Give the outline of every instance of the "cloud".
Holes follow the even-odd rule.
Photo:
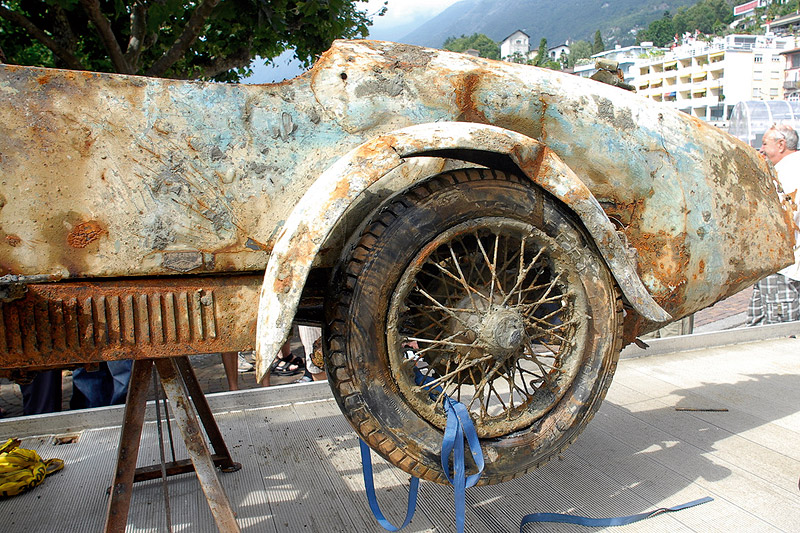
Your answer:
[[[375,27],[378,27],[387,29],[396,26],[404,26],[419,20],[423,22],[435,16],[458,0],[388,0],[387,11],[385,15],[374,19]],[[385,0],[369,0],[366,7],[366,11],[371,14],[380,10],[383,6]]]

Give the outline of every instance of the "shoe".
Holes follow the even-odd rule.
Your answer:
[[[309,375],[304,375],[299,379],[292,382],[292,383],[297,384],[312,382],[313,378]]]
[[[242,352],[239,352],[238,357],[238,372],[243,373],[248,372],[254,370],[254,365],[247,361],[245,357]]]
[[[271,366],[270,369],[271,374],[278,376],[291,376],[305,372],[305,361],[299,357],[293,356],[289,359],[276,359]]]

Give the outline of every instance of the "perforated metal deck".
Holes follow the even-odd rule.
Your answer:
[[[625,352],[605,403],[579,439],[558,458],[530,475],[505,484],[467,490],[467,532],[517,532],[521,516],[532,511],[567,512],[597,517],[627,515],[712,495],[714,502],[618,529],[614,532],[728,532],[732,531],[797,532],[800,528],[800,340],[785,335],[800,333],[800,324],[746,331],[691,336],[652,342],[652,356],[635,358],[635,351]],[[324,383],[211,395],[209,399],[232,454],[244,466],[240,472],[219,475],[244,532],[331,532],[382,531],[371,516],[364,494],[357,440]],[[0,422],[0,437],[23,436],[23,446],[36,449],[44,457],[62,457],[66,468],[27,494],[0,502],[0,523],[7,532],[100,531],[103,523],[122,413],[121,407],[14,419]],[[203,532],[216,530],[195,475],[187,474],[169,479],[173,530]],[[407,531],[454,532],[452,489],[422,482],[417,513]],[[161,481],[136,484],[127,531],[165,531]],[[399,523],[404,512],[409,477],[376,458],[376,483],[384,512]],[[155,423],[146,423],[139,465],[154,463],[159,459]],[[524,531],[585,532],[591,529],[563,524],[531,524]],[[53,446],[53,435],[78,434],[77,443]],[[708,345],[743,340],[751,342],[712,347]],[[185,457],[179,437],[177,456]],[[696,348],[679,353],[682,345]]]

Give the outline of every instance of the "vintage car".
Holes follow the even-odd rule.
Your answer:
[[[612,378],[621,348],[639,336],[710,305],[792,262],[793,237],[772,167],[750,147],[702,121],[609,85],[557,72],[430,49],[376,41],[338,41],[305,75],[277,85],[232,85],[12,66],[0,66],[0,311],[0,358],[5,376],[104,360],[157,358],[255,348],[262,377],[295,322],[323,325],[324,357],[331,388],[343,412],[361,438],[392,463],[420,478],[445,483],[438,453],[446,418],[442,405],[444,394],[465,404],[473,418],[487,462],[481,483],[505,481],[535,468],[573,441],[600,405]]]

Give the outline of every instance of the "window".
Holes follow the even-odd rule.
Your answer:
[[[755,55],[754,56],[754,63],[762,63],[763,61],[763,56],[759,54]]]
[[[761,92],[760,88],[753,88],[752,93],[752,97],[756,99],[759,99],[761,96]]]
[[[778,63],[784,60],[783,59],[781,56],[773,56],[772,58],[772,62],[774,63]]]
[[[790,60],[791,64],[791,68],[800,68],[800,54],[795,54],[791,56]]]
[[[773,97],[777,97],[778,95],[778,88],[770,88],[770,96]]]
[[[781,75],[782,74],[778,71],[771,71],[771,79],[775,80],[780,79]]]
[[[759,81],[763,79],[763,72],[761,71],[754,71],[753,74],[753,80],[755,81]]]

